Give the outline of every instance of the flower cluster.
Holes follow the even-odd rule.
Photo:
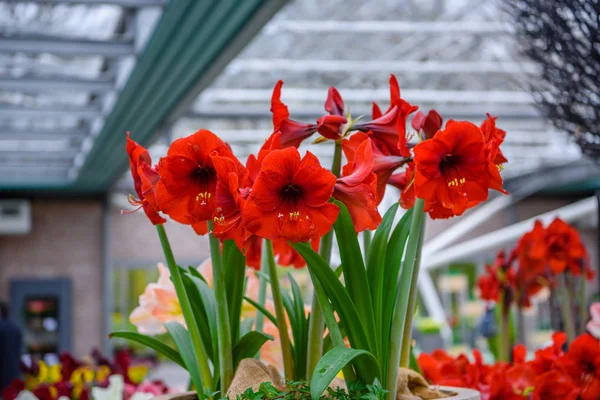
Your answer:
[[[149,393],[152,397],[167,393],[168,389],[162,381],[158,380],[152,381],[144,380],[150,366],[146,363],[134,363],[128,351],[123,350],[116,353],[113,363],[106,359],[97,351],[92,352],[91,359],[85,362],[75,358],[69,353],[65,352],[60,355],[58,364],[49,365],[42,361],[35,361],[30,366],[22,365],[24,380],[17,379],[1,391],[2,400],[27,399],[52,400],[87,400],[93,398],[92,390],[99,388],[107,388],[115,376],[119,377],[122,382],[122,389],[121,398],[125,400],[133,399],[136,393]]]
[[[595,400],[600,398],[600,341],[589,333],[582,334],[573,341],[565,352],[566,335],[561,332],[553,334],[553,345],[536,351],[532,360],[526,362],[526,348],[520,344],[513,349],[513,358],[511,363],[499,362],[493,365],[485,364],[478,350],[473,351],[473,362],[465,354],[454,358],[442,350],[437,350],[431,354],[421,354],[417,360],[425,377],[435,384],[474,388],[481,392],[481,400],[542,400],[551,399],[574,400]]]
[[[401,97],[398,82],[392,74],[390,81],[390,103],[385,113],[374,103],[371,121],[359,123],[347,111],[341,95],[334,87],[330,88],[325,103],[326,114],[311,124],[291,120],[288,108],[281,100],[282,80],[276,84],[271,101],[273,132],[256,155],[251,155],[244,164],[237,159],[229,145],[210,131],[202,129],[191,135],[174,141],[165,156],[153,167],[147,151],[128,137],[127,146],[137,197],[130,197],[130,203],[144,210],[153,224],[165,223],[159,212],[181,223],[190,225],[198,234],[207,234],[210,224],[215,235],[222,240],[232,239],[246,256],[248,265],[259,269],[261,238],[272,239],[279,264],[301,266],[305,263],[287,243],[309,242],[318,247],[318,239],[329,232],[339,213],[339,208],[331,199],[341,201],[349,210],[357,232],[376,229],[382,220],[377,207],[382,200],[388,183],[400,189],[402,207],[411,208],[417,197],[425,200],[425,210],[433,218],[446,218],[457,215],[488,198],[488,188],[505,193],[499,171],[506,160],[499,148],[506,134],[495,126],[495,118],[489,116],[479,127],[471,122],[449,120],[443,129],[443,119],[434,109],[427,114],[417,112],[412,119],[413,131],[407,131],[407,119],[418,109]],[[341,160],[340,148],[347,159],[342,169],[340,161],[329,170],[323,167],[316,156],[309,151],[302,157],[297,147],[316,132],[321,136],[314,142],[335,141],[337,160]]]
[[[503,251],[498,254],[494,264],[486,266],[486,274],[477,279],[481,298],[486,301],[503,302],[506,308],[514,301],[519,307],[530,307],[530,298],[546,286],[552,288],[556,286],[557,277],[563,274],[569,274],[575,277],[584,277],[591,281],[594,275],[586,249],[576,229],[557,217],[546,229],[540,220],[536,221],[533,229],[522,236],[508,258]]]

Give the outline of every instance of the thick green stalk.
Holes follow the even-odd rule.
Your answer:
[[[323,353],[323,337],[325,322],[315,289],[313,296],[309,321],[307,351],[307,373],[311,375]],[[333,239],[333,228],[321,239],[320,250],[320,254],[327,263],[330,263]],[[336,176],[340,176],[341,166],[341,143],[337,140],[335,143],[334,154],[331,171]]]
[[[499,308],[500,306],[500,326],[499,339],[498,343],[500,347],[499,352],[499,361],[508,362],[510,361],[511,351],[510,338],[511,336],[509,324],[510,310],[510,306],[505,309],[504,304],[504,294],[501,294]]]
[[[266,253],[267,249],[263,239],[263,243],[261,253],[261,270],[262,274],[258,274],[259,278],[259,283],[258,304],[264,307],[266,300],[266,296],[267,280],[265,276],[264,271],[268,270],[268,265]],[[264,323],[264,315],[257,309],[256,317],[256,321],[255,326],[257,331],[263,331]]]
[[[567,288],[564,274],[562,274],[557,276],[558,281],[559,283],[560,301],[561,312],[564,326],[568,341],[570,344],[574,340],[576,336],[575,331],[575,327],[572,314],[570,297]]]
[[[294,368],[292,351],[287,324],[286,319],[277,272],[272,244],[271,240],[266,240],[264,244],[266,248],[266,254],[268,266],[273,299],[280,338],[284,367],[285,378],[288,380],[294,379]]]
[[[363,231],[363,235],[364,255],[364,260],[368,260],[369,255],[369,251],[372,239],[372,232],[368,230],[364,230],[366,231]]]
[[[325,292],[320,283],[309,270],[313,284],[315,293],[314,299],[317,299],[317,306],[322,312],[323,317],[329,331],[330,338],[334,347],[345,347],[344,339],[334,314],[333,309]],[[356,376],[351,366],[347,365],[343,370],[344,378],[348,384],[352,382],[356,381]],[[308,370],[309,377],[312,377],[314,367],[313,370]]]
[[[417,252],[415,260],[413,272],[410,289],[409,302],[404,326],[401,353],[400,366],[408,369],[410,362],[412,340],[412,332],[414,313],[416,305],[418,282],[424,234],[425,226],[421,227],[419,243],[417,247]]]
[[[214,228],[212,221],[208,221],[209,235],[209,242],[211,255],[213,278],[213,288],[216,300],[216,311],[217,329],[219,369],[221,382],[221,393],[224,395],[228,390],[233,378],[233,366],[232,343],[230,322],[224,272],[222,262],[219,239],[214,236],[212,232]]]
[[[173,253],[165,230],[163,224],[158,224],[156,228],[175,289],[190,336],[196,359],[198,363],[198,367],[203,385],[210,385],[212,382],[212,377],[208,361],[198,326],[195,320],[190,301],[186,294],[180,270],[175,261]],[[200,399],[205,399],[204,387],[195,387],[196,391]]]
[[[586,324],[588,317],[587,297],[586,286],[586,280],[585,271],[583,271],[581,275],[581,287],[579,291],[579,306],[580,304],[579,312],[579,316],[580,324],[578,334],[583,334],[586,330]]]
[[[401,346],[403,341],[404,329],[407,315],[415,310],[409,310],[409,300],[411,285],[420,243],[420,232],[425,221],[424,208],[424,200],[417,198],[414,205],[412,218],[405,259],[403,265],[394,308],[394,313],[391,330],[390,345],[390,351],[388,357],[388,369],[385,389],[389,391],[386,396],[386,400],[395,400],[397,388],[398,367],[400,366]]]

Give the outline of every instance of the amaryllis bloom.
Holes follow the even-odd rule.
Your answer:
[[[485,156],[483,144],[483,136],[480,129],[470,122],[449,120],[445,129],[440,131],[431,139],[423,141],[416,145],[414,149],[415,179],[415,190],[416,196],[425,200],[425,207],[427,212],[431,211],[436,204],[450,211],[452,215],[462,215],[472,200],[478,202],[488,199],[487,186],[481,186],[480,178],[487,171],[487,162]]]
[[[586,328],[589,333],[596,338],[600,340],[600,302],[596,302],[591,304],[590,308],[591,320],[586,324]]]
[[[234,240],[240,251],[244,252],[244,240],[246,237],[241,211],[249,194],[249,180],[247,171],[242,165],[233,161],[229,157],[212,156],[212,161],[218,178],[215,192],[216,206],[213,214],[214,228],[214,235],[222,240],[230,239]]]
[[[158,265],[159,273],[159,278],[157,282],[148,284],[143,293],[139,298],[140,305],[133,310],[129,318],[130,322],[135,325],[139,333],[150,335],[155,335],[165,333],[164,323],[171,321],[184,323],[183,315],[176,296],[175,288],[171,280],[169,271],[164,265],[159,263]],[[172,312],[172,309],[179,309],[179,314]]]
[[[212,219],[215,206],[215,192],[217,181],[217,175],[211,157],[213,155],[229,158],[235,163],[240,164],[228,145],[211,132],[207,130],[200,130],[187,137],[178,139],[171,144],[166,157],[161,158],[159,168],[161,179],[158,188],[159,203],[162,211],[178,222],[191,225],[198,234],[207,234],[207,226],[206,221]]]
[[[486,273],[478,278],[477,284],[481,299],[488,301],[499,302],[502,297],[506,304],[502,304],[507,310],[514,297],[515,271],[507,261],[505,256],[504,251],[499,251],[493,265],[486,265]]]
[[[374,102],[373,107],[373,120],[362,124],[357,124],[353,128],[369,134],[375,140],[380,141],[392,155],[407,157],[411,156],[407,145],[408,139],[406,135],[406,121],[408,116],[419,108],[410,104],[400,97],[400,90],[398,82],[395,76],[391,74],[390,81],[390,105],[387,111],[382,115],[380,109]]]
[[[325,110],[331,115],[344,116],[344,102],[339,92],[335,87],[331,86],[328,91],[328,95],[325,104]]]
[[[552,370],[536,377],[534,384],[533,400],[559,399],[564,400],[576,400],[580,398],[580,390],[576,383],[564,371],[556,370]]]
[[[247,230],[261,237],[272,239],[285,239],[295,242],[305,242],[325,235],[331,228],[339,213],[339,207],[329,202],[333,192],[337,177],[321,166],[316,156],[308,151],[301,161],[298,150],[292,147],[281,150],[274,150],[265,158],[243,211],[243,215]]]
[[[152,167],[152,162],[148,151],[130,138],[130,133],[127,131],[127,141],[126,148],[129,158],[130,168],[134,183],[134,187],[137,194],[137,198],[131,195],[129,197],[130,204],[137,207],[136,210],[142,208],[150,220],[155,225],[164,223],[167,221],[158,214],[158,206],[155,191],[156,185],[159,179],[159,175],[156,169]]]
[[[366,230],[375,230],[381,222],[382,218],[377,209],[377,176],[372,172],[374,161],[371,140],[367,139],[360,144],[355,153],[355,157],[344,166],[342,172],[342,177],[338,178],[335,187],[333,196],[338,200],[345,204],[353,220],[356,232],[360,232]]]
[[[487,173],[485,177],[488,187],[506,194],[508,193],[503,188],[503,180],[500,174],[500,170],[503,168],[503,164],[508,161],[501,152],[500,146],[503,142],[506,135],[506,131],[497,128],[495,123],[496,117],[493,117],[488,114],[486,120],[482,123],[481,128],[484,138],[484,144],[486,156],[488,163]]]
[[[375,141],[371,137],[364,133],[358,132],[347,138],[342,141],[342,149],[349,163],[352,163],[356,157],[360,146],[363,142],[370,139],[373,158],[373,165],[372,172],[377,176],[377,205],[381,202],[385,193],[386,185],[392,173],[405,164],[408,160],[400,156],[390,155],[385,148],[379,147]]]
[[[416,196],[415,197],[414,184],[414,163],[408,161],[406,168],[403,172],[394,174],[390,176],[387,183],[392,186],[396,187],[401,193],[400,200],[400,204],[402,208],[406,209],[410,209],[414,205]]]
[[[554,363],[564,354],[564,346],[567,341],[567,335],[563,332],[555,332],[552,336],[553,344],[543,349],[536,350],[534,359],[531,362],[532,367],[538,375],[549,371],[554,367]]]
[[[280,143],[282,148],[291,147],[299,147],[302,141],[313,135],[317,131],[326,138],[336,140],[340,138],[340,127],[347,122],[346,118],[341,115],[334,114],[330,115],[326,115],[318,119],[316,124],[308,124],[295,121],[290,119],[290,114],[288,108],[281,100],[281,90],[283,83],[281,80],[275,85],[271,100],[271,111],[273,114],[273,119],[274,131],[281,133]],[[331,101],[335,107],[335,100],[330,100],[328,96],[326,104],[326,109]]]
[[[433,137],[437,131],[441,129],[443,121],[442,117],[435,109],[431,109],[426,116],[422,111],[419,111],[415,114],[411,122],[412,127],[418,132],[422,131],[425,135],[425,139],[429,139]]]
[[[261,166],[264,159],[271,151],[275,150],[282,149],[281,142],[281,133],[277,131],[272,133],[260,149],[257,156],[250,154],[247,160],[246,164],[246,168],[248,173],[249,183],[253,184],[260,171]]]
[[[579,397],[582,400],[596,400],[600,398],[600,341],[589,334],[583,334],[575,339],[570,345],[566,354],[555,362],[559,368],[571,377],[571,379],[575,382],[575,386],[581,390]]]
[[[552,273],[556,275],[568,271],[576,276],[580,276],[588,267],[589,257],[577,230],[559,218],[556,218],[546,229],[545,241],[547,248],[546,256],[548,265]]]

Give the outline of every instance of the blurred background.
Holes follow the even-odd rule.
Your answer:
[[[544,66],[526,54],[527,40],[503,2],[491,0],[243,0],[26,0],[0,2],[0,299],[10,305],[12,319],[24,329],[24,353],[39,359],[66,349],[81,357],[97,347],[107,353],[125,343],[107,340],[109,331],[135,328],[127,321],[147,283],[157,280],[162,251],[155,233],[143,213],[120,215],[131,208],[125,197],[134,192],[125,149],[125,131],[148,148],[156,163],[172,141],[206,127],[228,142],[241,160],[257,150],[272,130],[270,99],[274,83],[284,79],[283,99],[295,120],[312,121],[321,116],[328,86],[337,86],[353,115],[371,115],[371,101],[387,104],[390,72],[397,76],[404,98],[424,111],[434,107],[446,119],[467,119],[479,124],[490,113],[508,134],[502,150],[509,161],[502,173],[509,196],[498,196],[456,219],[428,221],[420,287],[419,319],[416,324],[417,345],[428,352],[437,347],[464,349],[486,346],[479,326],[487,306],[477,297],[475,279],[501,248],[511,249],[519,237],[531,228],[536,217],[551,221],[556,215],[575,226],[586,244],[594,270],[598,265],[598,207],[600,176],[594,153],[583,145],[580,135],[590,133],[558,124],[534,88],[543,78]],[[170,221],[167,227],[179,264],[198,265],[208,256],[207,238],[194,235],[190,228]],[[534,348],[546,344],[550,336],[552,309],[543,295],[526,314],[529,329],[528,344]],[[310,148],[327,165],[333,150],[326,144]],[[389,187],[382,211],[398,200],[399,192]],[[598,292],[600,281],[596,277],[587,296],[592,300]],[[592,112],[587,122],[598,121]],[[301,278],[304,270],[293,271]]]

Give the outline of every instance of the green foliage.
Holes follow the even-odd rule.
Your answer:
[[[294,400],[309,400],[318,398],[332,400],[383,400],[387,392],[377,384],[366,384],[359,382],[352,383],[348,389],[328,387],[320,397],[311,397],[309,387],[309,382],[305,381],[287,381],[287,390],[281,391],[274,387],[271,382],[262,383],[259,388],[255,391],[251,389],[246,390],[242,395],[237,396],[235,400],[254,400],[271,399]]]

